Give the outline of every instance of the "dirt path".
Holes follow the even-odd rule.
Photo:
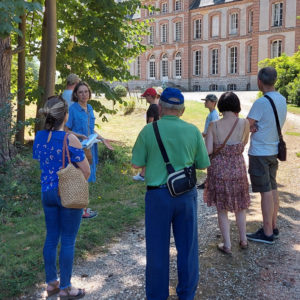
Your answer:
[[[238,246],[238,236],[235,222],[232,222],[232,238],[233,256],[229,258],[216,250],[216,245],[220,240],[220,233],[218,229],[216,212],[214,208],[207,208],[202,201],[202,191],[199,192],[199,239],[200,279],[196,299],[282,299],[293,300],[300,299],[300,233],[299,229],[300,219],[300,158],[296,158],[296,152],[300,152],[300,136],[285,135],[285,139],[288,146],[288,161],[280,164],[278,179],[281,204],[278,225],[280,229],[280,237],[275,245],[267,245],[256,243],[251,243],[249,249],[245,251],[241,251]],[[73,286],[85,287],[88,293],[84,299],[117,300],[138,300],[145,299],[144,286],[145,254],[145,247],[143,222],[111,243],[107,252],[89,258],[85,261],[74,266],[74,275],[72,280]],[[252,203],[247,215],[247,228],[250,232],[256,230],[261,223],[260,199],[257,195],[251,194]],[[173,239],[171,245],[170,299],[177,299],[175,290],[177,278],[176,271],[176,252]],[[289,118],[285,127],[286,131],[300,132],[300,118]],[[44,284],[37,286],[35,292],[19,299],[45,299]],[[54,296],[50,299],[60,299]],[[229,217],[234,220],[233,215]]]

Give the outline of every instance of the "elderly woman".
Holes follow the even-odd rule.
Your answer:
[[[63,143],[66,133],[64,130],[64,126],[68,118],[68,105],[66,101],[57,95],[48,99],[44,107],[39,111],[46,117],[45,124],[45,129],[37,132],[33,147],[33,158],[39,160],[40,164],[41,172],[42,202],[45,216],[46,230],[47,232],[43,252],[45,268],[48,298],[49,297],[59,292],[60,299],[78,299],[84,297],[85,293],[84,289],[78,289],[71,286],[71,280],[75,243],[77,234],[81,223],[82,209],[76,209],[66,208],[61,205],[61,200],[58,191],[58,183],[59,181],[57,173],[62,166],[62,155]],[[90,174],[90,168],[80,142],[76,136],[70,134],[67,138],[67,142],[70,155],[71,161],[77,165],[87,179]],[[60,277],[60,283],[58,277],[56,265],[58,245],[60,241],[61,246],[59,255]]]
[[[210,124],[207,132],[206,143],[208,153],[215,155],[211,160],[211,165],[208,169],[204,193],[204,200],[208,206],[216,206],[218,214],[218,221],[224,242],[218,245],[218,250],[231,255],[230,226],[228,216],[228,211],[235,213],[237,225],[239,230],[240,246],[243,249],[247,248],[246,227],[246,216],[245,211],[250,205],[249,187],[245,163],[243,156],[244,147],[247,143],[249,136],[249,123],[247,119],[239,119],[238,115],[241,109],[239,99],[236,94],[229,92],[222,94],[218,103],[218,110],[224,116],[219,120],[215,121]]]
[[[69,116],[68,120],[66,124],[66,131],[72,133],[80,139],[81,141],[88,138],[89,135],[95,133],[97,134],[97,138],[103,142],[105,146],[111,150],[113,149],[108,140],[105,139],[99,134],[94,130],[95,124],[95,119],[94,112],[92,106],[88,102],[91,98],[91,90],[89,86],[86,82],[79,82],[74,88],[72,96],[72,100],[74,103],[69,110]],[[96,182],[96,166],[98,163],[98,150],[96,142],[90,149],[91,151],[91,160],[90,162],[91,174],[88,180],[90,182]],[[91,218],[97,215],[96,213],[88,209],[85,209],[83,215],[84,218]]]

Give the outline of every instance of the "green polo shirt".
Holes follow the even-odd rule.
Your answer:
[[[192,124],[186,122],[175,116],[167,115],[169,116],[164,116],[157,122],[160,134],[170,161],[176,171],[192,165],[195,163],[196,168],[201,169],[206,168],[210,165],[210,161],[207,152],[205,144],[201,134],[197,127]],[[146,166],[145,178],[147,185],[154,186],[158,186],[166,183],[168,175],[165,164],[156,139],[152,123],[148,123],[141,131],[136,141],[132,151],[132,164],[139,166]]]

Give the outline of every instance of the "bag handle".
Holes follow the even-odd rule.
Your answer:
[[[171,174],[175,172],[175,170],[170,162],[166,151],[162,141],[161,138],[158,127],[157,122],[158,121],[156,121],[152,122],[152,123],[154,131],[158,144],[159,147],[164,160],[166,164],[166,169],[167,167],[168,174]]]
[[[231,129],[229,133],[225,139],[222,145],[220,146],[222,147],[217,148],[217,150],[211,154],[211,158],[215,157],[224,147],[226,144],[226,143],[232,134],[238,122],[239,118],[237,118]]]
[[[266,95],[263,96],[268,99],[271,105],[275,116],[277,129],[278,133],[279,139],[283,139],[281,129],[278,116],[277,110],[273,100],[270,96]]]
[[[69,165],[71,162],[69,150],[67,144],[67,139],[69,135],[67,132],[64,137],[63,144],[63,148],[62,152],[63,150],[62,157],[62,164],[63,162],[62,169],[66,168],[65,167],[65,152],[67,152],[67,154]]]

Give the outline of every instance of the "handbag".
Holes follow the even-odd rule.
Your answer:
[[[164,160],[166,164],[167,171],[169,175],[167,179],[167,186],[171,196],[175,197],[185,193],[189,191],[195,187],[197,181],[195,165],[193,164],[192,166],[183,168],[182,170],[176,171],[175,170],[170,162],[164,146],[162,142],[160,134],[158,128],[157,122],[156,121],[152,123],[157,141],[162,155]]]
[[[64,138],[63,144],[62,159],[62,167],[57,173],[59,180],[59,193],[61,200],[61,205],[67,208],[72,208],[79,209],[84,208],[88,206],[89,198],[89,188],[88,183],[80,169],[75,167],[71,162],[69,150],[67,144],[67,140],[68,134],[66,134]],[[65,168],[65,153],[67,153],[68,160],[69,164]]]
[[[269,101],[272,107],[274,114],[276,122],[277,130],[279,138],[278,148],[278,152],[277,157],[280,161],[286,161],[287,153],[286,143],[284,142],[282,134],[278,116],[277,110],[273,101],[271,97],[267,95],[264,95]]]
[[[90,165],[91,165],[93,160],[92,155],[91,149],[89,148],[90,149],[84,148],[83,149],[85,153],[85,155]]]
[[[225,139],[222,145],[215,151],[211,154],[209,156],[210,160],[211,160],[223,149],[234,130],[237,124],[239,119],[237,118],[231,129],[229,133]]]

